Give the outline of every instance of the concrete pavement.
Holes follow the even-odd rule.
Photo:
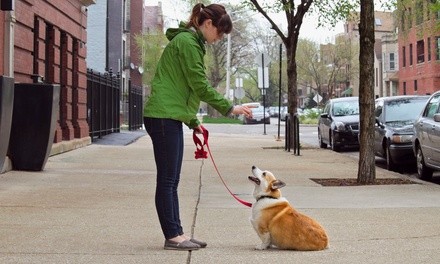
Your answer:
[[[233,263],[440,263],[440,186],[422,182],[416,184],[348,187],[324,187],[309,179],[314,178],[357,178],[357,160],[332,151],[304,147],[299,157],[283,150],[284,141],[275,141],[274,135],[235,135],[211,133],[209,141],[214,159],[227,184],[242,199],[253,202],[251,195],[254,186],[247,180],[252,165],[269,170],[288,184],[281,191],[294,207],[319,221],[329,233],[330,245],[327,250],[316,252],[304,252],[275,250],[257,251],[253,247],[260,242],[249,221],[250,209],[235,201],[228,193],[218,177],[210,160],[195,160],[190,130],[185,131],[185,152],[180,191],[181,216],[186,233],[208,242],[207,248],[191,252],[166,251],[162,249],[164,240],[162,236],[154,206],[155,166],[151,142],[145,134],[125,134],[139,139],[130,144],[95,144],[58,155],[50,157],[43,172],[31,172],[11,171],[0,175],[0,263]],[[398,174],[377,168],[377,178],[404,177]]]

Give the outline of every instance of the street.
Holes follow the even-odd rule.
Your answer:
[[[278,138],[278,129],[281,140],[284,140],[285,132],[285,122],[280,120],[280,125],[278,126],[278,118],[271,118],[271,123],[264,126],[263,124],[247,125],[225,124],[205,124],[205,126],[210,132],[217,133],[233,134],[256,135],[260,134],[260,135],[269,137]],[[300,144],[314,148],[319,148],[318,141],[317,127],[314,125],[300,125]],[[413,166],[401,166],[399,173],[403,174],[410,177],[417,178],[417,173],[415,165]],[[350,149],[346,150],[343,150],[339,153],[358,159],[359,153],[358,149]],[[379,157],[376,157],[376,166],[382,168],[386,168],[386,164],[385,160]],[[431,181],[430,182],[440,184],[440,173],[435,173]],[[329,147],[327,151],[332,151]]]

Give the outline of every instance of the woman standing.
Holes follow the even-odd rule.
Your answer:
[[[178,195],[177,190],[181,171],[184,145],[182,123],[202,134],[202,127],[196,116],[201,101],[206,102],[225,116],[240,114],[252,117],[252,112],[250,108],[243,106],[233,106],[209,84],[205,74],[204,56],[206,52],[205,43],[211,44],[222,39],[224,34],[229,34],[232,30],[232,21],[222,5],[214,4],[208,5],[198,4],[194,6],[188,23],[181,23],[178,28],[167,29],[166,35],[170,42],[165,48],[157,67],[156,73],[152,81],[152,88],[151,93],[144,107],[144,121],[145,127],[152,140],[157,172],[155,203],[159,220],[165,239],[164,248],[178,250],[195,250],[208,244],[185,235],[183,231],[180,219]]]

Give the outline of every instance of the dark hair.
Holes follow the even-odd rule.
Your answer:
[[[193,8],[187,27],[193,27],[198,28],[206,19],[211,19],[213,24],[217,29],[219,33],[224,33],[228,34],[232,31],[233,25],[230,17],[225,10],[224,6],[217,4],[211,4],[207,6],[201,3],[197,3]]]

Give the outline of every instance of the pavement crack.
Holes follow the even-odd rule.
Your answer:
[[[201,197],[202,183],[202,174],[204,162],[204,160],[202,160],[201,165],[199,171],[199,184],[197,197],[196,204],[194,210],[193,219],[191,227],[191,236],[193,237],[194,235],[197,218],[198,213],[198,209]],[[186,263],[188,264],[192,263],[191,262],[192,251],[188,251],[188,255]]]

